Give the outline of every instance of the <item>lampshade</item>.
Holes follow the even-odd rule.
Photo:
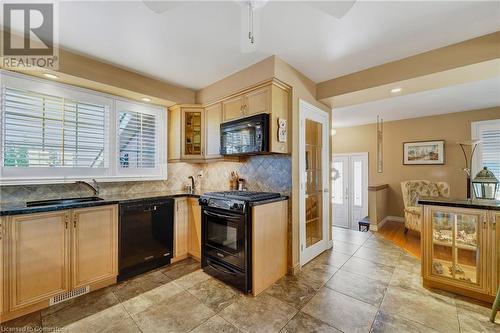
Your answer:
[[[476,176],[472,182],[473,187],[474,191],[475,197],[479,199],[495,199],[496,195],[496,192],[498,188],[499,182],[493,173],[485,167],[476,175]]]

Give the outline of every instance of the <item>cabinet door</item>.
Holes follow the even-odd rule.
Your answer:
[[[488,217],[486,211],[467,209],[426,206],[425,219],[424,227],[425,237],[427,241],[424,245],[424,277],[435,281],[481,293],[486,293],[488,288],[487,263],[488,255]]]
[[[175,208],[174,231],[175,236],[174,239],[175,244],[174,253],[174,257],[180,257],[187,256],[188,252],[188,212],[187,199],[185,198],[175,199]]]
[[[118,253],[117,249],[118,229],[118,224],[117,207],[113,205],[79,209],[73,210],[72,227],[72,288],[77,288],[98,281],[117,277],[117,259]]]
[[[206,141],[205,148],[206,152],[205,157],[206,159],[217,158],[221,158],[220,151],[220,126],[222,119],[222,107],[220,102],[216,104],[205,108],[205,125]]]
[[[181,108],[173,108],[168,110],[168,160],[173,161],[181,159],[181,113]]]
[[[9,277],[10,303],[9,309],[12,311],[42,301],[69,290],[69,229],[68,223],[70,215],[69,211],[59,211],[47,213],[22,215],[12,217],[9,229],[9,241],[10,253],[9,257],[10,271]]]
[[[202,258],[201,257],[201,207],[200,207],[197,199],[190,198],[188,199],[189,215],[189,231],[188,229],[189,237],[189,254],[198,259]]]
[[[222,102],[223,121],[226,121],[238,118],[244,116],[243,109],[243,105],[244,97],[240,95],[233,98],[228,99]]]
[[[491,249],[488,250],[491,254],[492,270],[490,294],[494,296],[496,295],[497,289],[500,284],[500,213],[492,211],[491,226]]]
[[[245,95],[245,104],[243,110],[245,115],[250,115],[262,113],[271,113],[271,85],[263,88],[250,92]]]
[[[3,245],[4,243],[5,234],[5,230],[6,226],[5,226],[7,218],[5,217],[0,217],[0,324],[2,321],[2,315],[5,310],[4,305],[4,299],[5,295],[4,288],[4,280],[5,282],[4,275],[5,271],[4,270],[4,262],[3,257],[5,253]]]
[[[182,108],[182,145],[181,150],[183,159],[201,159],[204,155],[204,137],[203,139],[204,116],[203,109],[199,108]]]

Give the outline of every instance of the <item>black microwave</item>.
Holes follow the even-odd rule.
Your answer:
[[[259,114],[257,115],[220,124],[220,140],[221,144],[220,149],[220,153],[225,156],[232,155],[249,155],[260,154],[269,152],[269,114]]]

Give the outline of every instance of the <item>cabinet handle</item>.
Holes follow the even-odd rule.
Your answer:
[[[73,219],[73,227],[76,228],[77,220],[78,220],[78,216],[76,214]]]
[[[486,224],[487,220],[487,219],[485,215],[482,215],[483,229],[486,229],[487,223]]]

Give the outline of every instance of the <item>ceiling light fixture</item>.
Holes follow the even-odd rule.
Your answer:
[[[43,73],[44,76],[51,79],[57,79],[60,78],[56,75],[49,73]]]
[[[394,93],[398,93],[402,91],[402,88],[398,87],[399,88],[394,88],[389,91],[394,94]]]
[[[145,102],[151,102],[151,99],[147,97],[142,97],[141,100]]]

